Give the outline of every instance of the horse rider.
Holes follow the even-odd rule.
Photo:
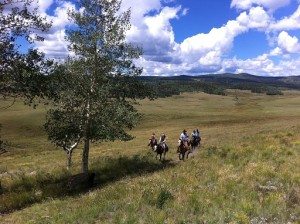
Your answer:
[[[200,135],[200,133],[198,129],[196,130],[194,130],[191,135],[194,140],[197,144],[199,144],[201,140]]]
[[[188,137],[189,137],[186,130],[184,129],[180,136],[180,139],[182,143],[185,147],[188,147],[188,143],[189,145],[188,141]]]
[[[155,142],[156,140],[155,133],[153,132],[149,139],[148,147],[149,146],[151,145],[151,142]]]
[[[200,132],[197,128],[196,133],[196,135],[198,143],[200,143],[201,139],[200,134]]]
[[[164,134],[163,133],[160,137],[159,141],[159,145],[160,143],[164,149],[164,151],[167,147],[166,142],[166,135]]]
[[[196,136],[197,138],[197,133],[194,129],[191,135],[191,136],[195,138]]]

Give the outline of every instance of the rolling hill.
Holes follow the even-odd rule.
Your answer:
[[[225,95],[224,89],[233,89],[250,90],[255,93],[265,93],[268,95],[282,95],[282,90],[300,90],[300,76],[280,77],[269,77],[255,76],[250,74],[244,73],[237,74],[229,73],[225,73],[223,74],[212,74],[192,76],[185,75],[177,76],[169,76],[163,77],[151,76],[147,76],[140,77],[141,80],[153,86],[156,93],[159,97],[171,96],[172,95],[177,95],[183,92],[203,91],[210,94]]]

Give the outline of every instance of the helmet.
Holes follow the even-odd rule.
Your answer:
[[[184,133],[188,132],[184,129],[183,132]]]

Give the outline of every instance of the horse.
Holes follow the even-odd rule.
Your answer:
[[[163,144],[164,143],[160,143],[156,145],[156,150],[155,150],[157,154],[156,156],[156,160],[159,155],[159,160],[161,160],[163,154],[163,158],[165,158],[166,154],[168,151],[168,147],[165,143],[165,148]]]
[[[191,151],[192,153],[196,148],[197,147],[199,146],[201,141],[201,137],[197,136],[192,136],[191,141],[190,139]]]
[[[154,152],[156,150],[157,146],[157,141],[154,137],[153,139],[151,139],[148,145],[149,147],[150,145],[150,147]]]
[[[177,152],[179,155],[179,160],[184,160],[186,152],[187,154],[186,158],[188,158],[188,156],[191,150],[189,144],[187,145],[189,146],[184,145],[182,141],[180,139],[178,142]]]

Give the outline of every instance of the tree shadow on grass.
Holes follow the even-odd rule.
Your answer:
[[[132,157],[123,156],[118,158],[113,158],[107,157],[99,158],[91,163],[90,170],[88,175],[84,174],[71,175],[67,173],[55,179],[52,175],[47,176],[39,174],[34,177],[23,176],[12,186],[8,189],[2,188],[0,186],[0,214],[9,213],[48,199],[58,198],[62,199],[69,196],[76,196],[112,183],[116,182],[121,179],[127,177],[132,177],[141,176],[148,173],[153,173],[168,168],[174,167],[176,165],[170,160],[164,160],[160,162],[147,155],[136,155]],[[90,177],[91,173],[93,177],[92,184]]]
[[[131,158],[124,156],[117,158],[118,159],[108,158],[100,159],[100,161],[95,162],[92,167],[91,172],[95,173],[94,187],[100,187],[104,185],[112,183],[121,179],[128,176],[132,177],[141,176],[147,173],[151,173],[159,171],[168,168],[174,167],[176,165],[170,161],[172,160],[167,160],[157,161],[149,159],[149,157],[140,155],[136,155]],[[95,164],[101,164],[98,166]]]

